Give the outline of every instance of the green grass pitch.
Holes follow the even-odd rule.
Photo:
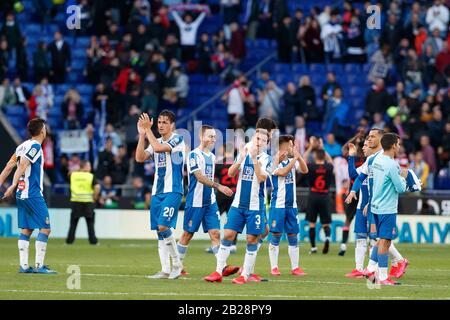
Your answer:
[[[309,275],[302,277],[294,277],[289,274],[290,265],[287,250],[287,242],[282,243],[280,250],[280,269],[283,276],[275,277],[269,275],[269,265],[267,242],[265,242],[257,257],[256,272],[270,281],[259,283],[251,283],[241,286],[231,284],[232,277],[224,278],[224,283],[207,283],[201,278],[215,269],[215,257],[204,252],[204,248],[208,246],[208,241],[193,241],[189,248],[185,261],[185,267],[191,274],[177,280],[146,280],[145,275],[154,274],[160,267],[155,240],[148,241],[128,240],[102,240],[100,246],[89,246],[86,240],[77,240],[73,246],[65,246],[62,239],[51,239],[47,251],[46,264],[58,271],[58,275],[18,274],[18,262],[17,239],[0,239],[0,299],[192,299],[207,300],[234,299],[238,300],[277,299],[450,299],[450,249],[449,245],[399,244],[398,248],[410,261],[410,265],[401,281],[403,285],[394,287],[370,288],[364,279],[348,279],[343,276],[354,267],[354,247],[350,243],[346,256],[342,257],[337,256],[338,245],[332,245],[329,255],[308,255],[309,244],[302,243],[300,249],[300,264]],[[81,276],[81,289],[75,290],[68,289],[67,284],[69,276],[67,269],[70,264],[80,266]],[[244,242],[240,240],[237,253],[230,255],[229,264],[239,265],[243,263],[245,248]],[[30,264],[34,264],[34,239],[30,243]]]

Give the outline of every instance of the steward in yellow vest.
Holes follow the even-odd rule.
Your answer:
[[[66,243],[71,245],[75,240],[75,234],[78,222],[81,217],[86,218],[89,240],[90,244],[95,245],[98,241],[95,235],[94,223],[95,221],[95,214],[94,210],[96,201],[100,191],[100,186],[96,181],[94,176],[91,172],[91,165],[89,161],[81,161],[80,167],[80,171],[75,171],[70,174],[70,184],[71,198],[70,198],[72,210],[71,215],[70,227]]]

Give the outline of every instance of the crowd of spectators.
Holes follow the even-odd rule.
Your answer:
[[[287,0],[221,0],[217,6],[206,1],[164,1],[160,0],[108,1],[78,0],[82,13],[81,30],[76,31],[76,36],[90,36],[90,44],[86,51],[87,61],[83,71],[86,80],[96,88],[90,99],[95,111],[88,113],[78,90],[74,87],[65,93],[63,101],[56,104],[53,86],[66,82],[72,67],[74,45],[65,40],[67,36],[57,30],[51,43],[39,42],[36,48],[30,48],[12,10],[6,11],[0,32],[0,105],[23,105],[31,117],[38,116],[46,118],[50,108],[61,108],[65,129],[84,129],[89,138],[89,151],[86,157],[94,163],[97,176],[106,184],[123,184],[131,181],[132,176],[151,177],[155,169],[151,163],[140,165],[132,161],[137,137],[136,120],[142,111],[154,117],[160,109],[167,108],[180,112],[188,103],[190,73],[217,74],[226,83],[233,84],[222,98],[228,111],[229,128],[253,128],[258,117],[270,117],[279,123],[282,131],[295,135],[302,152],[308,147],[311,132],[307,129],[310,122],[320,123],[324,147],[333,158],[345,157],[341,147],[356,132],[366,132],[374,126],[398,133],[402,138],[406,159],[426,183],[427,188],[433,188],[433,180],[439,170],[448,166],[450,154],[450,91],[449,11],[443,0],[415,1],[412,5],[402,0],[378,2],[381,9],[381,29],[366,28],[368,2],[361,8],[346,0],[337,6],[314,7],[307,13],[300,2],[296,10],[290,11]],[[248,53],[247,42],[267,38],[276,48],[278,63],[370,63],[368,78],[373,84],[363,100],[364,115],[357,124],[349,121],[353,108],[348,99],[348,88],[337,80],[336,73],[326,72],[326,82],[318,93],[307,74],[284,85],[277,83],[274,73],[263,71],[254,82],[242,75],[240,68]],[[66,181],[67,173],[76,168],[78,155],[61,155],[47,165],[58,173],[51,177],[61,176]],[[52,21],[57,7],[37,0],[35,10],[40,10],[43,25]],[[203,33],[198,30],[207,16],[222,16],[224,27]],[[33,73],[28,73],[27,50],[32,50]],[[33,81],[36,85],[31,92],[20,83]],[[10,80],[6,75],[13,65],[16,77]],[[50,136],[52,146],[56,137]],[[98,120],[102,130],[97,130]]]

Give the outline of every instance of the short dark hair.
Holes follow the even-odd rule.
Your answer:
[[[279,144],[280,146],[285,143],[289,143],[287,142],[292,141],[294,144],[295,139],[294,136],[290,135],[286,135],[288,134],[284,135],[280,135],[279,138]]]
[[[210,129],[214,130],[214,127],[210,125],[202,125],[201,128],[201,134],[202,136],[205,132],[205,131]]]
[[[375,128],[370,129],[370,131],[376,131],[379,135],[383,135],[384,131],[383,129],[374,127]]]
[[[325,150],[321,149],[319,149],[315,151],[315,155],[317,160],[321,160],[319,161],[325,160]]]
[[[166,117],[170,119],[168,120],[172,123],[174,123],[176,118],[175,114],[171,111],[166,109],[162,111],[161,111],[158,117],[158,118],[161,117],[165,116]]]
[[[34,118],[28,122],[27,128],[28,132],[32,138],[33,137],[38,136],[41,131],[45,125],[46,121],[44,119],[40,118]]]
[[[381,145],[383,149],[384,150],[386,151],[392,149],[392,148],[400,139],[400,138],[397,134],[393,133],[387,133],[383,135],[381,139]]]
[[[86,165],[90,164],[90,161],[88,160],[81,160],[80,163],[80,168],[82,169],[86,167]]]
[[[267,117],[258,119],[257,123],[256,124],[256,129],[265,129],[269,132],[273,130],[278,128],[278,127],[275,121],[269,118],[265,118]]]

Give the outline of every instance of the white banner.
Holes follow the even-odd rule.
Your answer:
[[[87,135],[85,130],[68,130],[59,132],[60,149],[62,153],[83,153],[89,151],[89,143]]]
[[[97,209],[96,214],[95,228],[98,239],[156,239],[156,232],[150,230],[150,219],[148,210],[115,210]],[[396,242],[407,243],[425,243],[450,244],[450,217],[439,216],[397,215],[397,235]],[[66,238],[70,222],[70,209],[50,209],[50,216],[52,231],[51,236],[55,238]],[[17,208],[0,208],[0,237],[18,237],[19,231],[17,224]],[[340,241],[346,215],[340,214],[334,214],[331,226],[331,237],[333,242]],[[308,233],[309,229],[308,222],[304,220],[304,214],[300,214],[300,232],[299,237],[300,241],[308,241]],[[87,239],[87,230],[85,220],[80,218],[76,234],[77,238]],[[184,212],[180,211],[178,216],[177,227],[174,233],[176,238],[180,238],[182,231]],[[204,233],[201,226],[199,232],[195,234],[194,239],[209,239],[208,234]],[[353,225],[352,223],[349,241],[354,241]],[[226,215],[222,215],[222,228],[226,221]],[[323,232],[318,232],[318,237],[322,240]],[[245,239],[245,229],[243,234],[240,239]]]

